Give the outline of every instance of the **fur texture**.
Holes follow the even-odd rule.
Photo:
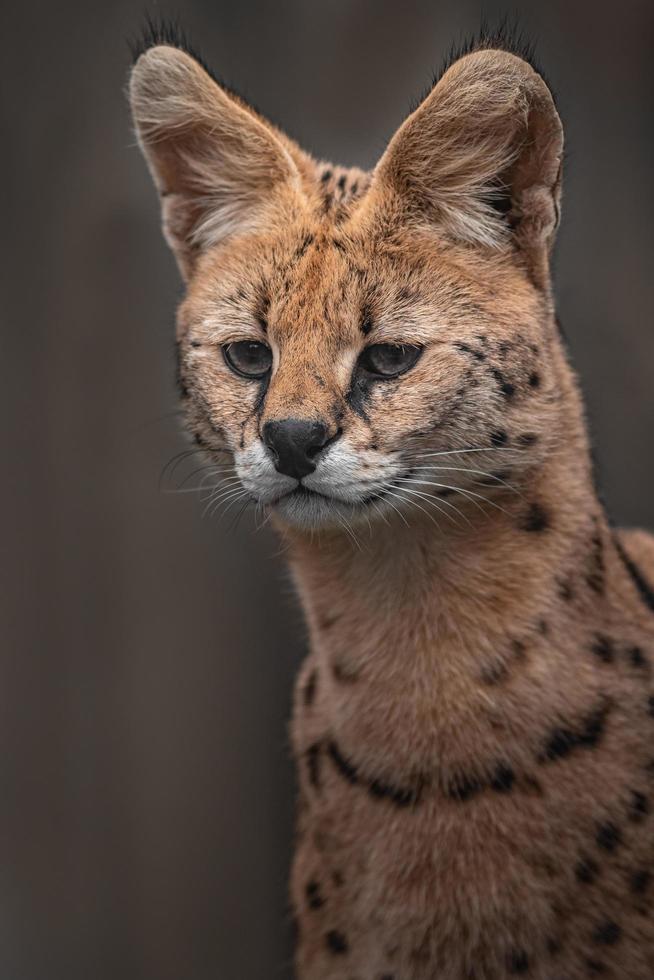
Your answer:
[[[299,929],[296,972],[301,980],[485,980],[505,978],[649,980],[654,974],[652,789],[654,716],[654,539],[644,533],[613,531],[596,496],[581,400],[554,318],[548,259],[559,215],[562,130],[548,87],[526,60],[487,41],[456,59],[398,131],[372,174],[317,163],[238,97],[221,87],[171,35],[153,35],[136,60],[129,88],[138,136],[161,196],[165,231],[188,287],[178,315],[180,382],[190,430],[209,456],[216,503],[252,499],[268,509],[289,544],[289,556],[309,625],[312,648],[297,684],[292,734],[300,781],[298,836],[291,891]],[[265,433],[289,420],[316,423],[324,435],[301,480],[285,469]],[[268,352],[272,366],[255,379],[230,368],[230,357],[247,340],[252,358]],[[408,369],[386,377],[370,368],[372,352],[415,357]]]

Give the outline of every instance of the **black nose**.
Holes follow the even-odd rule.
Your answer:
[[[275,467],[279,472],[299,479],[312,473],[316,467],[314,459],[327,443],[333,441],[329,438],[327,426],[319,421],[289,418],[284,420],[267,422],[263,428],[263,441],[273,454]]]

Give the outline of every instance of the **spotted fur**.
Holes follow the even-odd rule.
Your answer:
[[[194,438],[213,466],[215,504],[254,500],[269,510],[285,541],[311,635],[311,652],[298,678],[292,732],[301,795],[291,893],[299,930],[296,964],[299,980],[499,980],[504,978],[649,980],[654,974],[653,872],[654,714],[654,538],[611,529],[597,496],[578,386],[563,349],[550,287],[549,256],[559,214],[562,130],[549,90],[536,69],[493,37],[459,54],[396,133],[372,174],[315,161],[203,68],[174,33],[151,31],[133,69],[130,92],[138,137],[160,194],[166,235],[188,287],[177,318],[180,391]],[[294,476],[266,436],[290,420],[321,439],[301,477]],[[272,354],[272,366],[254,380],[229,369],[229,346],[244,340]],[[383,378],[366,367],[372,345],[393,345],[416,356],[406,372]],[[223,462],[238,475],[221,483]]]

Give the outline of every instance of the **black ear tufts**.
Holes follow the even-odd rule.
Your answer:
[[[218,81],[215,75],[189,39],[178,18],[169,18],[161,16],[154,16],[148,13],[144,18],[140,32],[128,40],[130,50],[133,62],[137,61],[140,56],[152,47],[164,45],[176,48],[185,52],[195,59],[211,77]]]
[[[238,91],[215,72],[208,64],[197,48],[190,40],[179,19],[152,15],[147,13],[144,17],[141,29],[138,34],[128,39],[128,43],[133,63],[150,48],[161,45],[177,48],[192,57],[219,86],[243,105],[260,115],[256,107]]]
[[[451,66],[464,56],[474,52],[486,50],[500,50],[517,56],[528,63],[543,79],[554,96],[551,85],[536,59],[536,46],[521,27],[518,16],[505,15],[492,26],[484,17],[478,31],[452,44],[438,71],[434,73],[430,85],[411,107],[412,112],[418,107]]]

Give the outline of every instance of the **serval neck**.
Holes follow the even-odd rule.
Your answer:
[[[611,536],[590,480],[588,463],[572,448],[551,458],[520,496],[501,500],[501,510],[489,509],[485,516],[470,509],[471,528],[445,530],[409,517],[409,525],[377,525],[370,536],[362,532],[359,548],[345,534],[312,541],[298,537],[292,542],[291,561],[310,629],[312,651],[323,687],[330,732],[340,745],[354,746],[375,772],[397,773],[420,764],[420,759],[467,757],[488,742],[489,733],[523,683],[545,713],[556,704],[570,679],[560,657],[549,657],[562,621],[558,606],[572,606],[568,596],[586,579],[575,604],[575,615],[602,616],[606,548]],[[510,737],[534,724],[533,715],[520,713],[512,719]],[[578,677],[575,686],[581,705],[592,693]]]

